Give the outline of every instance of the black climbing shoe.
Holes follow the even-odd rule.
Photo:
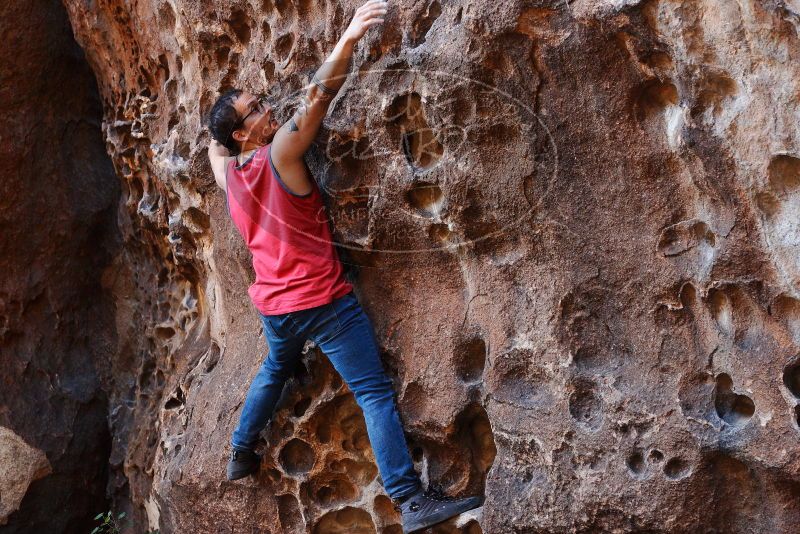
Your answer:
[[[427,490],[420,490],[395,505],[395,509],[402,513],[402,521],[403,533],[407,534],[436,524],[482,505],[482,498],[477,496],[462,498],[447,497],[438,487],[432,487]]]
[[[260,466],[261,458],[259,455],[251,451],[234,449],[227,465],[227,476],[228,480],[236,480],[257,472]]]

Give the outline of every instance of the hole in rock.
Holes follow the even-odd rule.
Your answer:
[[[349,417],[343,419],[340,423],[343,435],[342,448],[347,451],[353,453],[363,452],[369,449],[370,445],[362,412],[360,410]]]
[[[265,60],[262,64],[262,68],[264,72],[265,78],[269,81],[274,80],[275,66],[274,62],[269,60]]]
[[[708,303],[711,313],[721,330],[728,335],[733,335],[734,331],[732,307],[731,300],[723,291],[713,289],[709,291]]]
[[[343,431],[339,421],[352,415],[357,411],[357,407],[352,396],[348,395],[339,396],[328,402],[322,404],[312,415],[310,421],[316,427],[315,436],[320,443],[328,443],[332,441],[341,439]]]
[[[219,360],[221,352],[220,347],[213,341],[204,359],[204,372],[208,373],[212,371],[216,366]]]
[[[637,476],[637,477],[643,474],[646,468],[646,463],[642,451],[637,450],[632,453],[626,460],[626,464],[631,473]]]
[[[277,11],[281,17],[285,17],[290,16],[293,14],[294,5],[292,0],[274,0],[274,6]]]
[[[797,361],[785,367],[783,375],[783,382],[785,386],[794,397],[800,399],[800,359]]]
[[[292,33],[286,34],[278,38],[275,42],[275,51],[279,60],[282,63],[286,61],[292,49],[294,42],[294,37]]]
[[[705,222],[696,220],[687,220],[676,224],[664,229],[661,234],[658,245],[658,250],[665,256],[675,256],[694,248],[703,243],[713,247],[715,246],[716,237],[714,233]]]
[[[755,410],[755,406],[752,400],[747,395],[738,394],[733,391],[733,383],[731,378],[728,374],[722,373],[716,377],[715,400],[715,406],[718,416],[727,423],[733,426],[742,426],[751,418]]]
[[[294,410],[293,410],[295,417],[302,417],[305,413],[310,405],[312,400],[310,397],[306,397],[297,402],[294,406]]]
[[[697,292],[694,286],[691,282],[685,282],[681,287],[679,293],[679,297],[682,305],[687,309],[692,308],[694,304],[697,300]]]
[[[456,419],[456,424],[459,429],[457,436],[457,441],[466,446],[471,456],[472,469],[470,474],[471,488],[479,483],[479,490],[483,494],[486,475],[494,462],[497,452],[493,431],[487,414],[484,408],[477,404],[471,404]]]
[[[635,92],[634,101],[634,110],[637,120],[641,122],[664,111],[668,107],[677,105],[679,100],[678,92],[676,86],[669,82],[664,82],[657,80],[652,80],[644,84]]]
[[[278,511],[279,518],[283,532],[301,532],[305,530],[305,525],[300,507],[296,497],[290,494],[284,494],[277,497]]]
[[[157,326],[155,329],[155,333],[158,338],[163,340],[167,340],[175,335],[175,329],[169,326]]]
[[[667,461],[663,469],[664,473],[669,479],[676,480],[682,479],[689,475],[691,471],[687,463],[682,459],[678,457],[673,457]]]
[[[250,18],[243,10],[235,9],[231,14],[228,24],[230,28],[240,43],[246,46],[249,42],[251,33]]]
[[[184,393],[181,387],[179,385],[173,394],[167,401],[164,406],[164,409],[169,410],[173,410],[181,407],[185,404],[185,400]]]
[[[663,460],[664,456],[662,452],[658,449],[654,449],[650,452],[649,456],[649,460],[652,462],[657,463]]]
[[[358,461],[347,458],[338,460],[329,463],[329,470],[334,473],[345,474],[351,480],[355,482],[358,486],[363,487],[369,485],[375,478],[378,472],[375,464],[367,461]]]
[[[602,401],[595,390],[595,385],[592,381],[582,378],[577,378],[573,384],[573,391],[570,396],[569,401],[569,408],[570,414],[575,421],[593,431],[599,429],[603,422]]]
[[[183,214],[185,224],[189,227],[192,232],[201,233],[210,228],[210,216],[196,207],[189,207]]]
[[[428,32],[435,21],[441,14],[441,5],[437,0],[433,0],[425,9],[421,16],[415,20],[412,26],[412,31],[410,36],[411,48],[414,48],[424,43]]]
[[[754,199],[757,206],[766,216],[771,217],[777,213],[780,209],[780,201],[772,192],[761,192],[755,195]]]
[[[350,502],[356,500],[359,495],[359,490],[354,484],[346,479],[339,477],[326,477],[322,480],[316,480],[311,482],[312,492],[317,503],[324,507],[328,507],[346,502]]]
[[[782,294],[777,296],[769,306],[769,313],[781,322],[789,332],[796,343],[800,344],[800,300],[785,294]]]
[[[436,138],[433,130],[429,128],[419,128],[405,133],[402,138],[402,147],[407,160],[412,166],[422,169],[426,169],[431,167],[438,162],[443,154],[443,148]]]
[[[260,42],[269,42],[271,39],[271,28],[268,20],[263,20],[261,26],[261,37]]]
[[[170,103],[175,102],[177,95],[178,86],[177,81],[173,79],[170,79],[165,82],[164,88],[164,92],[167,99]],[[175,125],[168,127],[171,129]]]
[[[412,167],[422,170],[431,168],[440,160],[444,153],[444,148],[438,139],[435,131],[429,127],[422,104],[422,97],[417,93],[411,93],[397,97],[385,111],[385,117],[393,127],[399,128],[399,132],[403,151],[408,162]]]
[[[217,48],[214,53],[217,65],[221,69],[225,67],[228,61],[230,52],[230,47],[224,46],[220,46],[222,47]]]
[[[170,79],[170,72],[169,61],[166,54],[160,54],[158,58],[159,65],[158,68],[161,72],[159,78],[165,81]],[[156,95],[157,100],[158,95]]]
[[[476,336],[463,341],[457,344],[454,357],[455,369],[458,376],[463,382],[473,382],[481,380],[486,360],[486,346],[484,340],[480,337]]]
[[[429,400],[431,396],[424,385],[416,381],[412,381],[407,384],[402,394],[402,402],[404,411],[411,419],[417,419],[423,416],[427,409]]]
[[[315,436],[321,443],[338,442],[347,452],[358,453],[370,447],[363,415],[351,394],[339,396],[320,406],[313,414],[309,423],[316,428]]]
[[[442,243],[447,242],[450,238],[452,233],[447,224],[441,223],[434,223],[429,228],[429,235],[432,240],[436,242]]]
[[[369,513],[362,509],[351,507],[346,507],[339,510],[330,511],[321,517],[314,527],[313,534],[375,534],[376,530],[375,526]]]
[[[175,155],[185,160],[189,160],[191,153],[191,148],[189,143],[181,141],[176,143],[174,151]],[[188,208],[191,209],[197,209],[195,208]]]
[[[649,66],[664,71],[669,71],[673,66],[673,61],[670,55],[667,53],[659,51],[654,51],[643,58],[644,62]]]
[[[293,370],[293,378],[302,386],[308,386],[312,382],[313,378],[306,365],[304,361],[299,361]]]
[[[329,423],[324,423],[317,426],[316,437],[321,444],[325,444],[330,442],[332,437],[331,432],[331,427]]]
[[[227,72],[220,82],[219,87],[219,92],[224,92],[235,87],[237,85],[238,67],[238,63],[241,55],[237,53],[231,53],[229,57],[229,66]]]
[[[286,421],[280,428],[279,433],[280,437],[285,439],[289,437],[294,434],[294,424],[290,421]]]
[[[174,31],[176,23],[176,17],[173,7],[167,2],[165,2],[160,5],[158,10],[159,24],[161,28],[169,32]]]
[[[607,351],[598,344],[579,347],[576,351],[573,358],[573,363],[578,369],[585,370],[599,370],[605,367],[610,359],[605,352]]]
[[[279,460],[285,472],[291,475],[296,475],[306,473],[311,470],[315,462],[315,458],[314,451],[308,443],[297,438],[293,438],[284,446],[279,455]]]
[[[696,102],[691,111],[691,114],[696,117],[706,111],[710,111],[714,116],[718,116],[723,110],[725,102],[733,98],[738,93],[738,88],[737,83],[726,74],[717,73],[707,76],[701,83],[701,89],[697,96]]]
[[[464,237],[473,242],[475,253],[496,252],[491,240],[486,238],[501,231],[501,225],[497,220],[498,208],[487,202],[474,188],[468,192],[466,203],[459,216],[459,227],[463,229]]]
[[[535,363],[536,359],[534,352],[528,349],[522,349],[516,348],[495,357],[492,362],[484,377],[493,398],[503,402],[526,408],[542,408],[553,400],[548,384],[550,378],[546,370]]]
[[[373,509],[376,515],[378,515],[381,520],[380,522],[384,524],[397,524],[400,520],[400,514],[394,509],[394,505],[390,498],[384,495],[377,495],[373,502]]]
[[[798,427],[799,430],[800,428],[800,405],[796,405],[794,408],[794,418],[795,422]]]
[[[427,218],[432,218],[439,215],[443,202],[443,194],[440,187],[435,184],[424,182],[418,182],[406,191],[406,200],[416,213]]]
[[[768,168],[768,177],[771,189],[780,195],[785,195],[791,193],[800,187],[800,158],[782,154],[773,157],[770,162]]]

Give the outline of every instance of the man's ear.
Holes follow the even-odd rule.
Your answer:
[[[247,137],[241,130],[237,129],[232,134],[232,138],[238,142],[240,143],[247,140]]]

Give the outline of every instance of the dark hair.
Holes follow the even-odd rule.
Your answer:
[[[238,142],[234,139],[232,135],[234,127],[240,118],[238,113],[233,104],[236,99],[243,93],[238,89],[230,89],[218,98],[212,107],[208,115],[208,128],[211,134],[218,142],[222,144],[230,151],[231,155],[237,155],[240,151],[240,147]]]

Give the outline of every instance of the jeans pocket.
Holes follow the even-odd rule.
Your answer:
[[[346,294],[338,299],[333,303],[334,305],[338,304],[338,309],[343,310],[350,309],[360,304],[356,296],[354,291],[350,291],[350,292]]]
[[[315,342],[319,344],[324,342],[339,333],[342,328],[342,324],[339,313],[333,303],[329,303],[318,308],[319,312],[314,319],[314,329],[315,334],[313,337]]]
[[[262,323],[264,330],[265,337],[275,339],[281,339],[281,336],[276,332],[275,328],[272,323],[272,317],[264,315],[259,313]]]

